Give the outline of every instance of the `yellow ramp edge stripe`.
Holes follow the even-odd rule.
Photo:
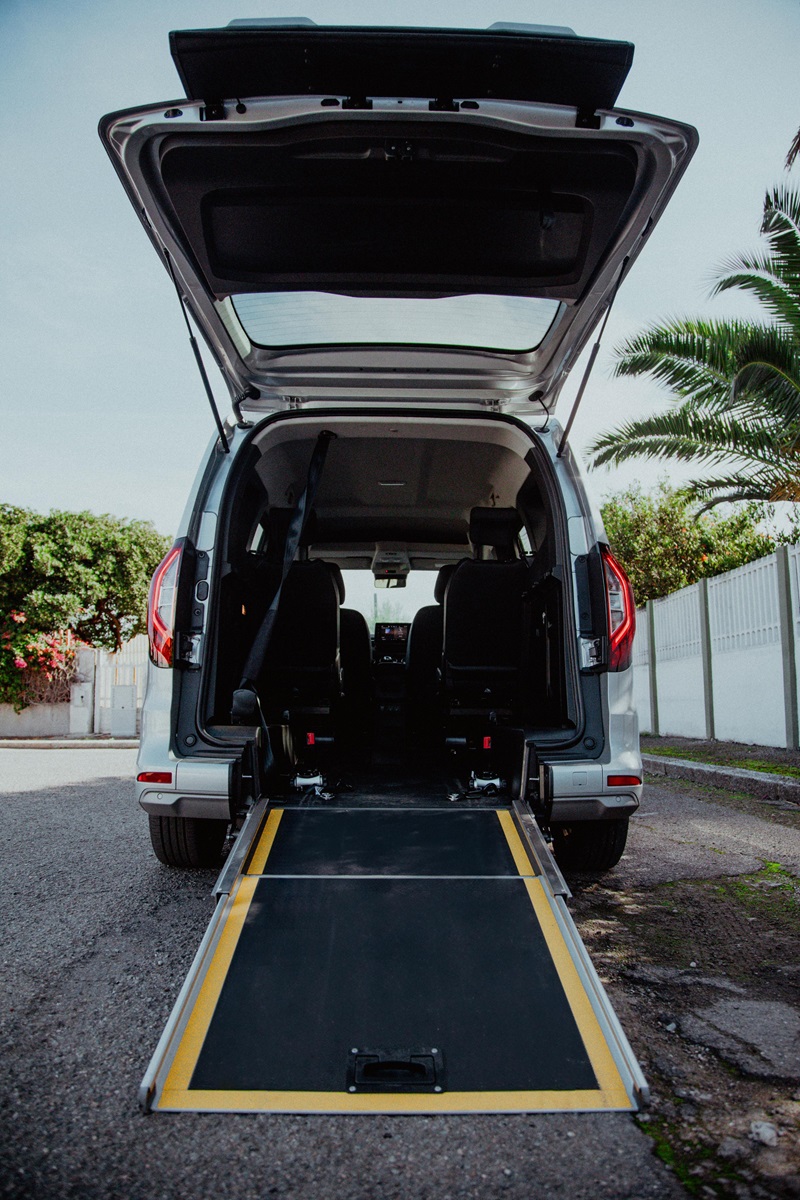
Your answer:
[[[244,877],[230,900],[221,933],[164,1084],[164,1092],[187,1090],[211,1023],[258,881],[258,877]],[[160,1101],[155,1107],[161,1107]]]
[[[538,874],[532,863],[517,829],[512,816],[508,810],[495,810],[513,858],[515,865],[520,876],[534,876]]]
[[[267,819],[251,860],[243,874],[250,875],[259,875],[263,873],[268,856],[273,846],[280,822],[283,815],[283,809],[276,809],[269,812]]]
[[[599,1085],[598,1089],[570,1090],[456,1092],[403,1094],[288,1091],[259,1091],[190,1089],[190,1083],[259,880],[274,841],[283,811],[275,810],[270,813],[247,872],[229,901],[221,934],[155,1108],[165,1110],[246,1112],[251,1111],[313,1113],[409,1113],[562,1111],[616,1109],[634,1109],[539,878],[530,878],[533,868],[509,812],[496,812],[527,890]]]
[[[607,1098],[607,1107],[633,1109],[633,1105],[577,969],[564,939],[541,881],[537,878],[524,881],[543,934],[602,1094]]]
[[[633,1110],[627,1094],[619,1104],[601,1090],[456,1092],[403,1094],[329,1092],[227,1091],[206,1090],[180,1091],[165,1088],[156,1106],[159,1110],[298,1113],[315,1114],[431,1114],[517,1112]]]
[[[612,1107],[632,1107],[630,1099],[596,1015],[566,943],[540,878],[530,878],[531,868],[529,859],[510,812],[506,810],[496,810],[520,875],[526,876],[524,882],[555,967],[599,1085],[604,1095],[608,1095]]]
[[[258,876],[263,872],[267,858],[272,848],[283,813],[280,808],[270,811],[245,875],[240,876],[239,883],[227,902],[227,912],[223,914],[221,932],[164,1084],[164,1092],[175,1090],[179,1092],[187,1090],[205,1040],[247,916],[258,881]]]

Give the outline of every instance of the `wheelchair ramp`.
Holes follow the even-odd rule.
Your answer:
[[[434,810],[288,808],[264,812],[229,894],[221,900],[142,1087],[144,1106],[160,1110],[391,1113],[632,1109],[645,1083],[561,899],[554,894],[526,824],[508,809]]]

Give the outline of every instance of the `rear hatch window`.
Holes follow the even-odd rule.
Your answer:
[[[521,352],[539,347],[562,306],[556,300],[531,297],[484,295],[468,295],[434,298],[365,298],[316,292],[248,293],[233,298],[234,309],[250,341],[261,346],[340,344],[410,344],[488,348]]]

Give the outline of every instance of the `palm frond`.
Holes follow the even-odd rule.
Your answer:
[[[700,478],[682,487],[681,491],[689,500],[701,503],[700,512],[705,511],[721,503],[749,502],[772,503],[777,500],[797,499],[800,495],[800,475],[783,478],[775,471],[764,471],[745,476],[735,473],[721,476]]]
[[[718,278],[711,290],[712,296],[734,289],[748,292],[794,334],[800,340],[800,289],[768,273],[756,264],[756,256],[749,256],[736,261],[730,260],[727,265],[731,273]]]
[[[729,391],[732,377],[737,367],[735,356],[737,345],[748,334],[754,333],[756,326],[746,322],[713,322],[686,320],[675,320],[661,326],[653,326],[619,346],[615,352],[617,360],[614,370],[615,376],[635,376],[647,374],[683,399],[690,396],[699,404],[720,402]]]
[[[688,485],[688,493],[708,507],[729,500],[800,500],[800,189],[785,184],[772,189],[765,198],[761,228],[762,248],[731,258],[714,286],[714,294],[736,289],[753,295],[772,318],[771,323],[734,320],[677,319],[649,328],[617,347],[616,376],[647,376],[667,388],[675,403],[665,412],[627,423],[600,436],[589,449],[593,466],[617,464],[636,458],[675,460],[725,469],[696,479]],[[800,156],[800,132],[793,153]]]
[[[786,157],[785,166],[787,170],[791,169],[795,161],[800,155],[800,130],[798,130],[793,139]]]
[[[765,196],[761,228],[761,232],[766,238],[772,252],[776,258],[788,264],[796,263],[800,247],[800,189],[787,182],[774,187]]]
[[[800,303],[800,190],[781,184],[765,196],[761,232],[766,244],[762,250],[734,256],[724,264],[722,277],[717,280],[712,295],[735,287],[750,292],[780,320],[786,322],[800,337],[800,319],[797,314]]]
[[[600,436],[589,448],[593,467],[621,463],[637,457],[675,459],[686,462],[720,463],[738,459],[738,469],[772,467],[779,458],[793,456],[792,441],[787,443],[784,429],[784,447],[776,446],[774,422],[744,422],[728,416],[720,417],[699,414],[684,404],[679,408],[627,423]]]

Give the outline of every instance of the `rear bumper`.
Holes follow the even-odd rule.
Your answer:
[[[629,816],[639,808],[640,800],[636,794],[608,794],[596,796],[559,797],[553,799],[550,823],[570,823],[583,820],[618,819]]]
[[[636,751],[627,749],[615,755],[611,763],[575,762],[556,763],[548,766],[546,780],[546,795],[551,805],[550,822],[555,823],[624,818],[634,813],[641,803],[642,784],[622,786],[610,785],[609,777],[620,775],[642,779],[641,758],[637,747]]]
[[[236,794],[236,761],[228,759],[198,759],[172,760],[162,765],[172,773],[174,783],[171,787],[137,781],[137,799],[144,811],[151,815],[229,820],[231,815],[231,797]]]
[[[230,820],[230,801],[228,795],[187,795],[171,792],[158,792],[154,790],[147,790],[138,795],[139,803],[144,811],[151,815],[222,820]]]

